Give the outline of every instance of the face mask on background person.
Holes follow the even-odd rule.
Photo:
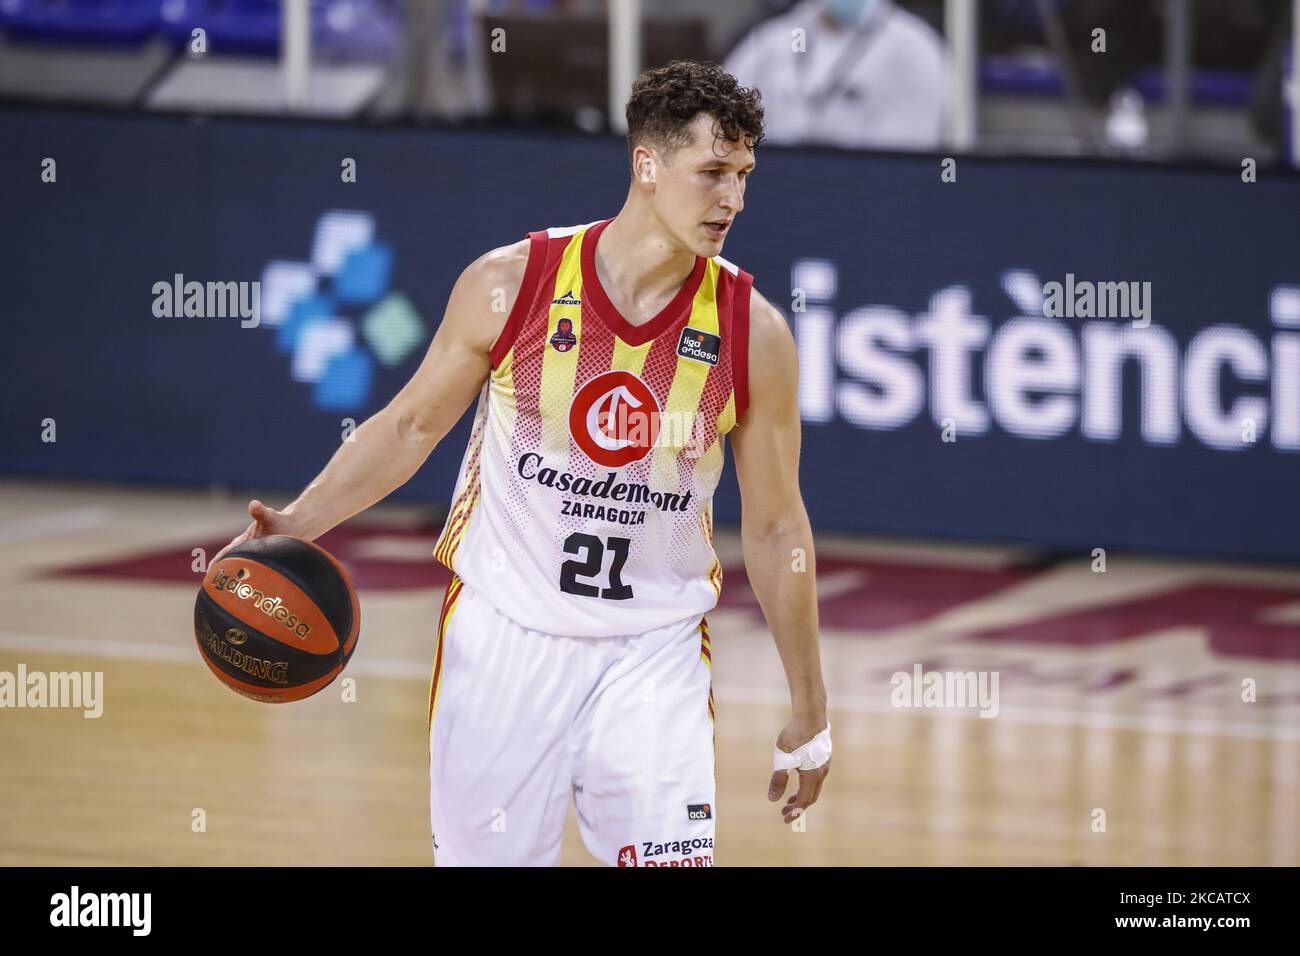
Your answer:
[[[828,14],[841,25],[850,26],[858,24],[875,12],[876,8],[881,5],[882,0],[821,0],[823,7]]]

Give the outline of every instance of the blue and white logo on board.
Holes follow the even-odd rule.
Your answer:
[[[375,238],[375,220],[367,211],[328,210],[317,220],[309,261],[273,260],[262,271],[262,321],[275,331],[277,348],[291,356],[291,374],[295,380],[313,386],[313,402],[324,410],[355,411],[370,398],[376,362],[389,366],[401,363],[426,339],[424,322],[406,295],[389,289],[393,263],[393,247]]]

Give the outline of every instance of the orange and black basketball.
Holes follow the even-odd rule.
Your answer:
[[[313,695],[331,683],[345,667],[358,641],[360,613],[356,592],[343,566],[328,552],[314,544],[283,534],[253,539],[223,555],[208,570],[195,603],[195,635],[201,654],[212,672],[231,689],[254,700],[271,703],[295,701]]]

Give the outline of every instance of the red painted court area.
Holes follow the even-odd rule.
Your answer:
[[[1283,612],[1300,609],[1300,587],[1218,582],[1208,573],[1200,580],[1190,571],[1192,580],[1080,609],[1044,605],[1038,614],[1012,626],[972,629],[963,639],[998,644],[1035,644],[1090,648],[1132,641],[1183,628],[1201,628],[1210,653],[1223,657],[1300,662],[1300,613],[1287,617]],[[954,565],[940,558],[881,559],[840,555],[829,549],[818,556],[818,578],[832,584],[818,602],[823,628],[876,633],[923,625],[964,606],[993,600],[1054,571],[1052,566],[1026,567],[1023,560],[1009,567],[984,568]],[[318,543],[344,561],[360,591],[386,592],[445,588],[451,573],[431,557],[440,527],[394,528],[355,520],[323,536]],[[44,572],[43,577],[91,577],[193,585],[196,559],[192,549],[155,549],[109,561],[71,565]],[[761,626],[761,611],[747,584],[743,563],[724,561],[724,585],[719,609],[746,612]],[[205,555],[216,554],[229,538],[198,542]]]

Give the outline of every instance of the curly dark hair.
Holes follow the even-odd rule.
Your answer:
[[[675,60],[664,66],[644,71],[635,82],[626,109],[629,155],[638,144],[651,143],[669,156],[690,141],[690,123],[702,112],[714,117],[714,136],[729,141],[743,140],[750,149],[755,149],[764,138],[764,111],[758,89],[742,87],[735,78],[715,63],[686,60]]]

